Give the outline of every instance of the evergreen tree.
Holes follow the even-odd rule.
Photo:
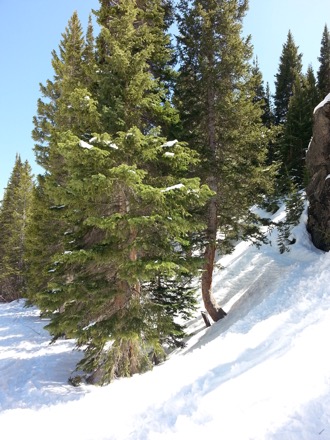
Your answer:
[[[52,260],[54,253],[64,251],[68,228],[68,222],[66,208],[61,202],[57,193],[65,184],[67,176],[63,167],[63,158],[57,146],[59,133],[69,131],[89,140],[92,131],[98,128],[99,117],[96,102],[93,96],[96,80],[96,63],[94,49],[93,29],[90,18],[85,40],[83,34],[82,27],[76,12],[74,12],[68,23],[59,45],[58,53],[54,50],[52,54],[52,64],[54,71],[54,77],[52,81],[48,80],[46,86],[40,85],[43,98],[38,100],[37,115],[34,120],[33,138],[36,142],[35,151],[37,163],[45,169],[45,176],[39,176],[33,199],[33,221],[28,231],[29,270],[27,275],[28,283],[28,296],[32,302],[37,301],[37,295],[41,290],[46,288],[52,268]],[[34,277],[39,274],[38,278]]]
[[[302,54],[298,53],[298,48],[295,44],[291,31],[289,31],[286,42],[283,46],[279,64],[278,73],[276,73],[274,102],[275,106],[275,120],[277,124],[281,124],[285,123],[290,99],[293,94],[294,83],[301,77],[302,61]]]
[[[252,82],[255,82],[254,88],[254,92],[253,103],[260,103],[263,111],[261,118],[264,125],[269,128],[273,125],[274,121],[274,117],[271,100],[271,96],[268,82],[265,89],[261,71],[258,62],[257,57],[253,62],[252,71],[251,69],[252,77]]]
[[[265,103],[263,107],[262,121],[266,127],[271,128],[275,123],[275,117],[272,99],[269,83],[267,81],[264,98]]]
[[[260,70],[257,57],[253,62],[252,73],[252,82],[255,81],[254,89],[254,93],[253,102],[257,104],[259,103],[261,107],[262,111],[261,119],[263,124],[269,129],[272,129],[275,135],[275,117],[272,103],[272,99],[268,82],[265,89],[261,71]],[[267,163],[272,164],[276,162],[275,154],[274,149],[274,143],[271,139],[268,146]]]
[[[30,213],[31,201],[31,196],[33,185],[30,165],[26,162],[23,163],[17,154],[14,167],[8,183],[0,209],[0,228],[1,232],[0,241],[0,301],[10,301],[24,296],[26,285],[25,281],[26,259],[25,244],[26,246],[26,231]]]
[[[108,131],[115,133],[119,131],[126,131],[133,126],[138,126],[143,133],[147,133],[151,128],[161,126],[163,131],[178,121],[176,113],[170,104],[168,86],[172,81],[174,73],[171,65],[173,58],[169,36],[166,30],[170,23],[171,2],[158,0],[151,2],[144,0],[138,3],[128,0],[113,3],[105,0],[100,0],[101,8],[95,12],[102,31],[97,39],[97,51],[100,68],[100,90],[99,97],[103,112],[103,121]]]
[[[256,95],[256,78],[249,62],[252,53],[252,49],[249,38],[245,39],[241,37],[242,21],[248,6],[248,1],[224,0],[217,1],[197,0],[190,2],[184,0],[180,2],[178,49],[180,69],[175,96],[182,120],[183,131],[190,146],[201,154],[202,160],[198,173],[215,194],[208,204],[206,216],[207,228],[204,232],[204,260],[202,280],[202,293],[205,306],[213,320],[221,319],[225,314],[216,302],[212,293],[212,277],[216,248],[224,250],[223,246],[235,238],[250,236],[256,233],[257,228],[249,208],[260,200],[268,184],[265,169],[263,165],[266,159],[269,130],[262,123],[262,114],[261,101]],[[219,240],[218,231],[226,240]]]
[[[293,90],[293,94],[290,100],[287,114],[287,118],[280,141],[282,162],[284,169],[281,174],[286,175],[300,188],[304,187],[306,182],[305,155],[312,135],[313,117],[313,111],[318,102],[318,94],[315,77],[311,66],[309,66],[306,75],[296,79]]]
[[[48,283],[37,296],[39,307],[52,318],[48,327],[55,340],[63,335],[76,338],[78,346],[85,346],[85,357],[79,365],[87,374],[90,382],[105,383],[119,375],[129,375],[150,367],[152,360],[161,359],[165,354],[163,345],[179,344],[183,336],[183,326],[177,322],[177,318],[185,318],[194,309],[195,299],[189,283],[198,266],[190,238],[202,228],[200,209],[210,195],[209,188],[200,185],[199,179],[187,177],[189,169],[197,162],[197,156],[177,140],[167,141],[158,125],[171,124],[176,115],[168,100],[169,92],[157,66],[164,65],[168,68],[170,53],[164,24],[166,11],[159,2],[125,0],[117,3],[101,2],[100,10],[96,12],[101,28],[101,34],[97,41],[98,74],[94,84],[95,96],[90,93],[84,96],[73,82],[68,87],[64,77],[55,84],[62,94],[57,98],[49,144],[44,189],[37,197],[54,201],[52,209],[61,225],[58,252],[53,258],[53,265],[48,268]],[[80,97],[79,105],[73,105],[72,96]],[[53,163],[55,158],[60,159],[60,169]],[[66,125],[69,113],[74,124]],[[60,71],[67,68],[65,62]]]
[[[325,25],[324,30],[322,35],[321,44],[320,55],[318,58],[320,65],[317,74],[317,83],[320,95],[320,99],[323,100],[330,92],[330,34],[327,25]]]
[[[95,124],[95,111],[89,111],[96,104],[90,99],[93,77],[93,68],[96,69],[93,56],[94,44],[92,23],[90,19],[85,42],[81,24],[77,12],[74,12],[68,23],[59,45],[58,53],[54,50],[52,54],[52,66],[54,70],[54,79],[47,81],[46,85],[39,84],[43,99],[38,99],[37,115],[34,120],[33,138],[36,142],[35,149],[37,163],[50,173],[54,173],[54,166],[61,170],[61,158],[50,157],[51,143],[56,141],[53,129],[70,130],[76,133],[81,133],[85,128],[80,121],[85,114],[93,119],[92,123]]]

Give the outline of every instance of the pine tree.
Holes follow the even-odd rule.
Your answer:
[[[85,139],[89,139],[92,131],[99,127],[99,118],[96,101],[93,97],[96,80],[96,63],[94,49],[93,29],[90,18],[85,40],[83,34],[82,27],[76,12],[74,12],[68,23],[59,45],[58,53],[54,50],[52,54],[52,64],[54,71],[53,81],[48,80],[46,86],[39,85],[43,98],[38,100],[37,115],[34,120],[33,138],[36,142],[35,151],[37,163],[45,170],[45,176],[39,176],[33,199],[33,221],[31,226],[28,230],[29,271],[27,275],[28,283],[28,296],[31,302],[38,302],[38,293],[45,291],[52,269],[52,260],[54,253],[64,251],[68,228],[68,220],[65,206],[60,201],[58,193],[65,184],[67,176],[63,167],[63,157],[58,148],[59,133],[65,132],[69,130]],[[34,277],[39,274],[38,278]]]
[[[66,138],[63,144],[63,152],[66,156],[65,164],[72,178],[68,180],[62,200],[70,209],[73,227],[65,253],[56,256],[57,265],[51,287],[55,295],[45,297],[45,309],[59,310],[48,327],[56,339],[63,334],[77,339],[79,345],[85,346],[85,358],[78,366],[90,374],[88,381],[104,383],[119,375],[129,375],[151,366],[149,358],[162,353],[161,343],[180,336],[177,332],[182,331],[173,318],[191,310],[191,295],[185,298],[178,295],[193,271],[194,259],[190,254],[189,233],[201,228],[193,214],[209,194],[207,188],[200,189],[198,179],[177,179],[176,174],[190,163],[183,148],[178,145],[166,153],[174,153],[177,171],[157,179],[149,176],[146,171],[120,158],[137,157],[152,165],[157,163],[160,169],[165,170],[173,156],[166,154],[165,140],[157,135],[144,135],[136,128],[112,138],[100,138],[85,148],[76,137]],[[173,283],[177,284],[177,294],[173,296]],[[84,216],[83,226],[79,225],[81,212]],[[111,348],[105,349],[112,340]],[[67,148],[70,141],[73,147]]]
[[[173,59],[169,35],[165,32],[166,28],[170,24],[169,15],[171,8],[171,1],[142,1],[137,4],[128,0],[113,3],[101,0],[101,9],[95,12],[102,30],[97,40],[100,77],[99,76],[100,89],[99,97],[103,112],[104,122],[109,132],[126,131],[135,124],[144,133],[155,127],[161,126],[163,130],[176,123],[177,117],[176,113],[169,101],[169,91],[168,86],[172,81],[174,72],[171,66]]]
[[[22,297],[25,293],[26,284],[25,280],[26,260],[26,231],[29,220],[31,204],[31,195],[33,186],[31,168],[28,162],[22,162],[20,156],[17,154],[14,167],[8,183],[0,209],[0,228],[1,232],[0,243],[0,301],[11,301]]]
[[[316,82],[313,70],[309,65],[306,75],[296,79],[293,90],[293,94],[290,100],[287,114],[287,118],[280,141],[281,149],[281,156],[284,169],[281,174],[286,175],[300,188],[304,188],[306,181],[305,156],[312,135],[313,115],[313,111],[318,102],[318,91],[316,86]]]
[[[66,96],[76,96],[77,88],[63,92],[56,102],[54,125],[49,144],[48,173],[44,187],[50,200],[54,200],[53,211],[60,215],[63,248],[54,256],[46,288],[38,296],[38,305],[52,318],[48,328],[55,340],[63,335],[76,338],[78,346],[85,346],[85,357],[79,365],[87,374],[90,382],[105,383],[117,376],[129,375],[150,367],[152,362],[161,359],[165,353],[163,345],[181,344],[184,328],[176,320],[187,317],[195,305],[195,298],[189,283],[198,266],[199,259],[194,255],[191,234],[196,233],[204,227],[199,212],[211,193],[206,185],[201,186],[198,178],[189,178],[188,172],[197,161],[197,155],[177,140],[167,141],[161,130],[162,125],[171,124],[176,115],[167,98],[170,94],[166,87],[167,81],[157,74],[162,64],[168,68],[170,55],[164,22],[166,14],[161,2],[138,2],[126,0],[118,3],[101,2],[100,10],[96,12],[102,32],[97,41],[97,69],[95,95],[89,95],[88,107],[72,105],[71,112],[72,121],[80,121],[71,128],[64,125],[68,114]],[[61,158],[61,168],[51,167],[54,158]],[[59,90],[66,85],[64,81],[58,84]]]
[[[43,99],[38,99],[37,115],[34,120],[33,138],[36,142],[35,149],[37,163],[47,171],[54,174],[54,165],[60,170],[61,166],[61,158],[50,157],[51,142],[56,140],[53,129],[69,130],[79,133],[85,128],[80,121],[87,113],[94,125],[97,118],[94,108],[95,102],[91,98],[91,86],[93,66],[95,70],[95,61],[93,57],[93,29],[90,19],[85,42],[81,24],[77,12],[74,12],[70,19],[60,42],[58,52],[52,51],[52,66],[54,70],[54,79],[47,81],[46,85],[39,84]]]
[[[252,49],[249,38],[245,39],[241,37],[242,21],[247,8],[247,1],[223,0],[219,1],[197,0],[191,3],[184,0],[180,2],[178,49],[180,69],[175,96],[182,120],[183,130],[191,147],[201,153],[202,161],[198,173],[215,194],[208,204],[206,216],[207,228],[204,232],[204,262],[202,280],[202,293],[205,306],[214,321],[221,319],[226,314],[216,302],[212,292],[212,278],[216,249],[221,249],[233,239],[254,234],[257,228],[253,224],[251,216],[250,207],[260,199],[267,185],[267,174],[263,165],[266,159],[268,139],[268,129],[261,122],[262,111],[260,99],[256,97],[256,80],[249,62],[252,53]],[[219,240],[219,230],[225,240]]]
[[[264,125],[268,128],[272,127],[275,121],[274,112],[272,106],[272,101],[269,84],[268,82],[265,89],[263,78],[258,62],[258,58],[254,59],[251,74],[252,72],[252,79],[255,83],[254,88],[254,95],[253,102],[261,104],[262,112],[261,118]]]
[[[320,55],[318,58],[320,65],[317,74],[317,83],[320,95],[320,99],[323,100],[326,95],[330,93],[330,34],[327,25],[325,25],[324,30],[322,35],[321,44]]]
[[[298,51],[299,48],[295,45],[294,39],[291,32],[289,30],[286,42],[283,46],[279,64],[278,73],[276,73],[274,102],[275,106],[275,119],[277,124],[283,124],[286,120],[290,99],[293,94],[293,89],[297,79],[301,77],[302,61],[302,55]]]

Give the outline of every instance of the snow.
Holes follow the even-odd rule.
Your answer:
[[[90,149],[94,147],[93,146],[86,142],[82,140],[79,141],[79,146],[86,149]]]
[[[103,388],[83,385],[75,388],[67,384],[67,379],[82,354],[73,350],[74,342],[70,340],[61,340],[51,346],[37,308],[24,308],[24,300],[0,305],[0,426],[6,440],[59,440],[197,440],[209,438],[231,440],[309,440],[330,438],[330,358],[327,339],[330,332],[330,253],[324,253],[314,248],[305,229],[306,211],[300,224],[291,233],[297,240],[289,253],[279,254],[275,246],[262,245],[259,249],[244,242],[238,244],[232,254],[221,258],[218,262],[225,269],[215,271],[214,285],[215,295],[229,315],[206,330],[199,312],[187,327],[192,334],[185,348],[172,354],[168,360],[148,373],[118,380]],[[284,216],[282,208],[272,218],[275,222]],[[277,233],[274,229],[270,238],[276,242]]]
[[[105,143],[107,144],[106,145],[111,148],[116,150],[120,148],[114,143],[110,141]]]
[[[314,112],[315,113],[318,109],[322,107],[329,102],[330,102],[330,92],[324,99],[323,101],[322,101],[315,107]]]
[[[175,189],[179,189],[185,186],[181,183],[165,188],[165,189],[161,191],[164,192],[170,191]]]
[[[171,147],[175,145],[178,141],[179,140],[174,139],[176,140],[168,141],[161,146],[163,147]]]
[[[104,144],[110,148],[118,150],[118,146],[113,142],[109,140],[105,140],[107,141],[103,141]],[[84,147],[85,148],[89,148],[89,149],[93,147],[93,146],[83,141],[80,141],[80,146]],[[89,140],[90,143],[94,143],[100,140],[99,139],[99,138],[95,136]]]

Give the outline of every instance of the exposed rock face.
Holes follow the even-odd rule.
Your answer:
[[[313,137],[306,155],[306,164],[310,179],[306,191],[309,202],[308,221],[307,228],[316,247],[325,251],[330,251],[330,93],[316,108],[314,112]]]

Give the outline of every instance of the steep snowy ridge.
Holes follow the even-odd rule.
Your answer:
[[[317,250],[311,244],[305,227],[306,215],[292,233],[296,240],[289,253],[280,255],[275,246],[264,245],[259,249],[246,243],[239,243],[232,254],[218,261],[225,268],[215,273],[215,291],[218,299],[228,314],[224,319],[206,329],[199,313],[189,326],[192,335],[184,349],[173,353],[167,361],[149,373],[115,381],[111,385],[101,388],[91,386],[71,387],[67,384],[67,378],[81,354],[72,350],[73,341],[60,341],[54,345],[49,345],[49,338],[36,309],[24,309],[23,301],[0,305],[0,425],[4,440],[28,439],[95,440],[156,440],[218,438],[229,440],[309,440],[330,438],[330,356],[327,339],[330,332],[330,255]],[[276,230],[271,236],[276,243]]]

